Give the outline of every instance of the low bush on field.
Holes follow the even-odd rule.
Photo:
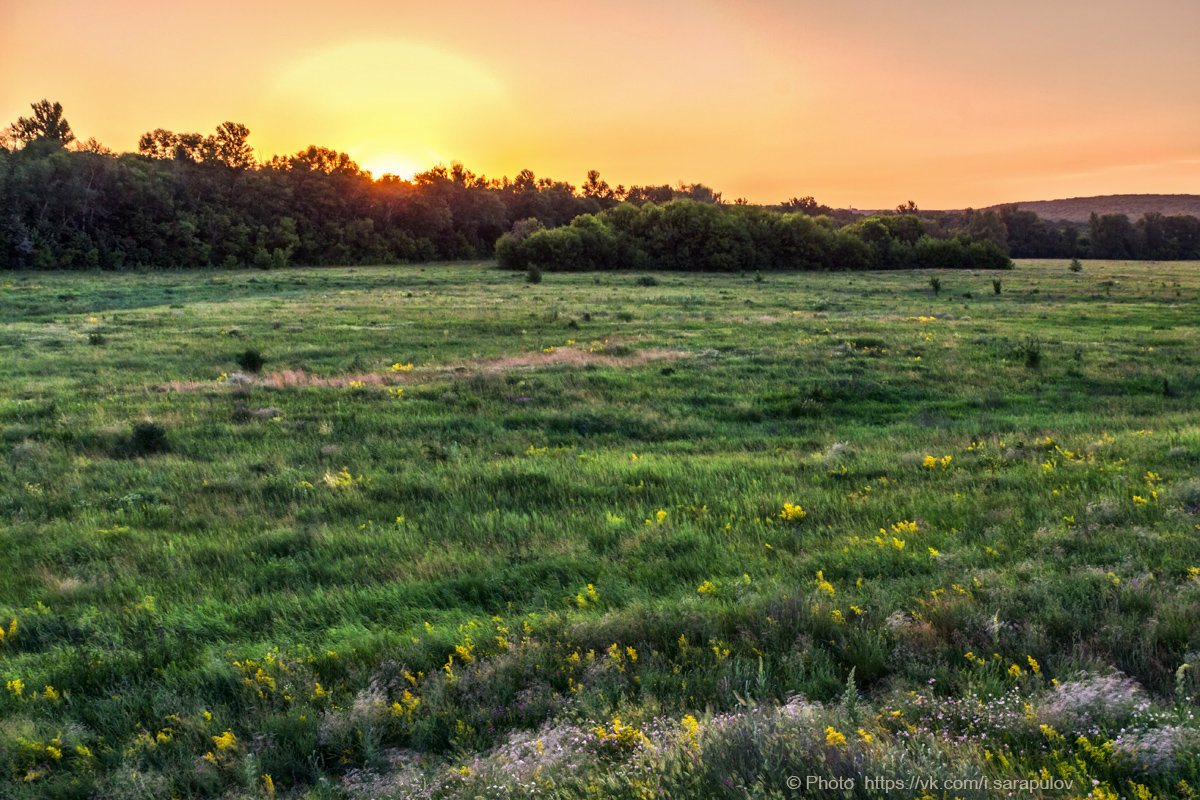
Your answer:
[[[949,238],[935,238],[918,217],[910,215],[877,215],[838,230],[828,218],[814,218],[801,213],[781,214],[749,206],[723,206],[676,199],[661,206],[649,203],[639,207],[627,203],[594,215],[581,215],[565,226],[545,230],[526,224],[499,239],[495,255],[503,268],[582,271],[622,269],[653,269],[682,271],[845,270],[926,268],[1009,269],[1012,262],[995,242],[972,239],[964,234]]]

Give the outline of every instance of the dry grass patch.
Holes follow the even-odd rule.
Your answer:
[[[657,361],[688,358],[690,354],[686,351],[657,348],[641,350],[622,356],[565,346],[555,348],[549,352],[537,352],[494,358],[426,366],[419,369],[427,376],[432,372],[439,373],[439,377],[460,377],[467,372],[493,374],[519,370],[561,366],[582,367],[590,365],[624,368],[634,367]],[[346,375],[326,377],[314,375],[302,370],[280,370],[261,377],[247,376],[239,380],[238,385],[265,386],[276,388],[315,387],[342,388],[364,386],[380,386],[412,382],[420,376],[418,372],[363,372]],[[157,387],[160,391],[185,393],[211,389],[221,381],[170,381]]]
[[[634,352],[626,356],[620,356],[565,346],[556,348],[549,352],[537,352],[451,365],[443,368],[456,370],[467,368],[485,372],[505,372],[513,370],[557,366],[571,366],[580,367],[591,365],[614,367],[626,367],[639,366],[653,361],[682,359],[688,357],[688,353],[684,351],[653,348]]]

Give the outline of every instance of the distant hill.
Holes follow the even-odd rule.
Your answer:
[[[1039,217],[1052,220],[1065,220],[1087,223],[1091,214],[1122,213],[1135,220],[1147,212],[1156,211],[1166,215],[1185,214],[1200,217],[1200,195],[1192,194],[1123,194],[1042,201],[1028,201],[1015,203],[1021,209],[1035,212]]]

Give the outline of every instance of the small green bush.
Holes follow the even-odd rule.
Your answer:
[[[1019,359],[1024,361],[1025,365],[1032,369],[1036,369],[1041,365],[1042,359],[1042,343],[1040,339],[1033,336],[1029,336],[1016,348],[1016,354]]]
[[[236,361],[241,368],[250,372],[259,373],[266,362],[266,359],[259,350],[251,348],[246,350],[236,357]]]
[[[166,430],[161,424],[151,421],[142,421],[133,425],[128,442],[128,453],[132,456],[145,456],[170,450],[166,437]]]

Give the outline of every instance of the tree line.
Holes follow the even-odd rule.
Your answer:
[[[929,223],[948,233],[967,232],[973,236],[995,242],[1014,258],[1076,258],[1158,260],[1200,259],[1200,219],[1190,215],[1168,215],[1149,211],[1135,221],[1120,213],[1092,214],[1087,225],[1069,221],[1052,221],[1012,204],[982,211],[969,209],[959,212],[932,212],[928,217]]]
[[[601,213],[579,215],[567,225],[547,230],[534,219],[501,236],[495,249],[500,266],[511,269],[550,270],[602,270],[626,268],[690,271],[813,270],[848,270],[922,268],[1006,269],[1012,266],[1009,258],[997,244],[961,233],[953,236],[931,236],[924,221],[914,214],[875,215],[839,228],[828,215],[812,216],[801,212],[781,213],[750,205],[715,205],[680,198],[661,205],[624,203]]]
[[[376,180],[345,153],[313,145],[294,154],[255,161],[246,126],[226,121],[210,135],[156,129],[140,136],[138,152],[117,154],[95,141],[77,142],[60,104],[43,101],[33,104],[33,115],[14,122],[0,139],[0,263],[11,269],[248,266],[371,264],[492,257],[496,240],[519,220],[534,219],[546,227],[562,226],[578,216],[627,202],[664,202],[680,196],[720,203],[720,195],[702,185],[611,187],[593,170],[581,187],[522,171],[514,178],[489,179],[458,164],[434,167],[406,180],[387,174]]]
[[[514,178],[488,179],[457,163],[431,168],[408,180],[387,174],[376,180],[343,152],[313,145],[293,154],[256,160],[245,125],[226,121],[209,134],[155,129],[140,136],[137,153],[115,153],[94,139],[77,140],[59,104],[41,100],[0,135],[0,264],[9,269],[254,266],[377,264],[500,256],[509,266],[516,257],[540,263],[556,248],[570,255],[577,239],[602,247],[587,258],[621,266],[702,269],[818,268],[993,263],[992,245],[1002,255],[1127,257],[1194,258],[1199,235],[1175,216],[1120,225],[1102,216],[1089,231],[1071,233],[1019,210],[923,214],[914,205],[868,219],[800,197],[771,208],[725,201],[720,193],[702,184],[612,187],[593,169],[580,186],[522,171]]]

